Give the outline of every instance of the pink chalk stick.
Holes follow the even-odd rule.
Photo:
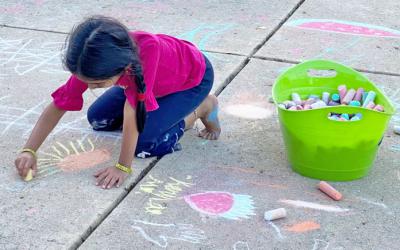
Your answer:
[[[304,106],[304,110],[307,110],[312,109],[310,104],[305,104]]]
[[[299,105],[297,105],[296,108],[298,110],[303,110],[304,109],[303,106]]]
[[[344,97],[345,97],[347,90],[346,85],[342,85],[338,86],[338,88],[340,99],[341,102]]]
[[[363,92],[364,94],[364,89],[362,88],[358,88],[354,98],[353,100],[360,101],[361,103]]]
[[[308,105],[306,104],[310,105],[318,101],[318,100],[314,98],[310,98],[306,100],[305,105]]]
[[[376,104],[372,101],[371,101],[367,104],[366,108],[370,109],[374,109],[375,105]]]
[[[318,185],[318,188],[323,192],[333,199],[337,201],[341,200],[343,195],[334,188],[326,182],[325,181],[321,181]]]
[[[383,112],[384,110],[384,106],[377,104],[379,105],[376,105],[373,109],[377,111]]]
[[[343,99],[341,99],[341,103],[343,104],[347,104],[346,105],[350,103],[353,99],[356,93],[356,90],[354,89],[349,89]]]
[[[287,110],[297,110],[296,106],[292,106]]]

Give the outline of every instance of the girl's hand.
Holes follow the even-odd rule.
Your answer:
[[[100,170],[95,173],[93,177],[96,177],[96,185],[101,185],[103,189],[107,189],[111,188],[115,185],[117,187],[119,187],[124,181],[129,174],[122,171],[118,169],[114,166],[110,167],[108,167]]]
[[[37,169],[37,164],[36,159],[31,153],[27,152],[23,152],[21,153],[20,153],[15,161],[15,165],[19,175],[23,178],[25,178],[30,168],[31,170],[32,168],[32,176],[35,176]]]

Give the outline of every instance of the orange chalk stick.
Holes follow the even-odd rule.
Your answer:
[[[318,185],[318,188],[323,192],[333,199],[337,201],[342,199],[342,194],[339,192],[334,188],[326,182],[325,181],[321,181]]]

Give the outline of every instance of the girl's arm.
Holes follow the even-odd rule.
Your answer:
[[[40,147],[43,142],[54,128],[62,117],[66,112],[65,110],[62,110],[56,107],[52,101],[45,109],[42,113],[37,122],[31,133],[30,137],[26,143],[24,148],[29,148],[35,151]]]
[[[136,118],[136,112],[126,100],[124,107],[123,129],[122,134],[122,142],[120,155],[118,164],[119,163],[127,167],[131,166],[133,160],[137,142],[139,134],[138,132]]]
[[[32,131],[30,136],[23,149],[30,149],[36,152],[46,138],[53,129],[55,127],[66,111],[60,109],[55,106],[52,101],[45,109],[40,116],[35,126]],[[18,157],[15,162],[17,168],[19,173],[24,178],[31,167],[34,175],[36,171],[36,163],[35,156],[28,152],[22,152]]]
[[[124,107],[123,127],[122,138],[122,142],[119,160],[118,163],[126,167],[130,168],[133,160],[137,142],[139,134],[138,132],[136,120],[136,112],[126,100]],[[96,185],[101,185],[103,189],[112,187],[115,185],[118,187],[123,183],[128,174],[122,171],[114,166],[112,166],[100,170],[93,175],[96,177]]]

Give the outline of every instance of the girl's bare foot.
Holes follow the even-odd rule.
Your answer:
[[[200,131],[198,135],[203,138],[210,140],[214,140],[218,139],[221,132],[221,129],[218,117],[218,101],[216,95],[209,95],[192,114],[185,118],[185,130],[193,128],[195,122],[199,117],[206,128]]]

